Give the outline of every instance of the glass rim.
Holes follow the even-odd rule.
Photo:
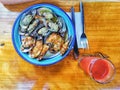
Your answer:
[[[96,58],[96,60],[93,60],[95,61],[90,64],[90,69],[89,67],[90,74],[89,74],[92,79],[101,84],[105,84],[109,83],[113,80],[116,73],[116,69],[115,66],[111,61],[111,60],[104,58]],[[113,73],[111,74],[109,78],[104,81],[103,82],[95,79],[92,74],[92,68],[94,64],[97,60],[98,61],[99,60],[104,60],[108,62],[109,62],[109,64],[112,68],[113,69]],[[93,65],[91,65],[92,63]],[[92,67],[91,68],[91,66],[92,66]]]

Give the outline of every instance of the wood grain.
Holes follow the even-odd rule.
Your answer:
[[[119,90],[120,88],[120,54],[119,56],[120,50],[120,37],[119,39],[120,33],[120,3],[108,2],[84,2],[85,20],[85,28],[87,36],[89,41],[90,49],[88,50],[83,51],[82,49],[78,50],[82,53],[89,53],[98,52],[96,51],[102,52],[110,56],[110,59],[114,64],[116,68],[116,74],[114,80],[110,83],[104,85],[97,83],[91,79],[90,78],[90,77],[83,72],[78,65],[78,62],[73,58],[72,51],[71,52],[65,59],[58,63],[54,65],[44,67],[40,66],[35,66],[23,60],[16,52],[12,44],[11,37],[10,33],[7,34],[6,37],[2,36],[0,36],[0,44],[1,42],[5,43],[4,46],[0,46],[0,89],[3,90],[18,90],[18,88],[22,88],[22,90],[42,90],[43,86],[49,87],[50,89],[51,90],[99,90]],[[44,0],[44,2],[52,3],[59,6],[66,11],[70,11],[69,10],[71,6],[75,6],[75,10],[79,12],[79,4],[78,0],[73,1],[63,0]],[[9,10],[16,11],[21,11],[27,7],[33,4],[38,3],[43,2],[39,0],[34,2],[27,3],[16,5],[10,6],[6,6]],[[13,26],[13,23],[15,19],[14,17],[9,24],[5,20],[4,23],[0,21],[0,28],[5,29]],[[1,27],[7,23],[6,28],[5,28]]]

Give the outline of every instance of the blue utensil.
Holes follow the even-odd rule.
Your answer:
[[[74,27],[75,32],[74,30],[75,34],[75,42],[73,50],[75,51],[73,51],[74,53],[74,58],[77,59],[78,59],[79,53],[77,41],[76,33],[75,20],[75,14],[74,7],[71,7],[71,14],[72,20]]]

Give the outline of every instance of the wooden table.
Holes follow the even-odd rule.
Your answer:
[[[104,85],[97,83],[94,81],[90,79],[90,77],[83,72],[78,65],[78,63],[73,57],[72,50],[71,52],[65,59],[56,64],[49,66],[37,66],[30,64],[22,59],[16,52],[13,46],[11,39],[11,33],[13,24],[16,17],[14,14],[10,14],[14,16],[12,17],[6,18],[4,17],[5,13],[1,14],[0,15],[0,90],[41,90],[45,86],[50,88],[50,90],[120,90],[120,36],[120,3],[118,2],[84,2],[85,16],[85,27],[87,36],[89,40],[90,49],[85,51],[79,49],[81,53],[85,53],[87,52],[92,53],[97,51],[102,52],[110,56],[110,59],[114,64],[116,68],[116,74],[114,80],[110,83]],[[67,2],[63,0],[46,0],[43,2],[46,2],[54,4],[58,6],[59,6],[66,11],[69,11],[70,7],[74,6],[76,11],[79,11],[79,4],[78,0],[73,1],[73,0],[69,1],[67,0]],[[12,10],[9,12],[17,11],[21,11],[27,7],[33,4],[42,2],[41,0],[37,0],[33,2],[16,5],[10,6],[11,5],[4,6],[6,7],[10,10]],[[2,7],[1,10],[3,9]]]

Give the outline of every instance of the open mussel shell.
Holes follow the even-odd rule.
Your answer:
[[[37,11],[39,15],[44,17],[44,18],[49,20],[53,18],[54,16],[53,15],[53,11],[52,10],[48,8],[42,7],[43,8],[39,8]]]
[[[50,20],[54,23],[57,23],[57,19],[58,17],[54,12],[53,14],[53,18]]]
[[[27,33],[26,34],[30,35],[35,29],[37,26],[39,22],[38,18],[37,20],[36,18],[29,26],[27,30]]]
[[[49,30],[45,27],[43,27],[38,30],[38,34],[43,35],[41,36],[46,36],[48,31]]]
[[[59,32],[62,33],[66,32],[67,29],[64,19],[60,17],[58,17],[58,24],[59,28],[61,28]]]
[[[35,43],[36,42],[34,38],[29,36],[26,36],[22,38],[22,42],[20,43],[22,43],[21,47],[21,51],[24,52],[28,52],[34,47]]]
[[[49,31],[54,32],[58,32],[59,29],[58,24],[52,22],[48,22],[49,30]]]
[[[26,32],[29,25],[33,18],[33,16],[29,14],[25,16],[23,15],[20,22],[20,31],[19,29],[20,33],[18,34],[22,35],[24,35],[22,34]]]
[[[39,56],[43,48],[43,44],[42,40],[37,40],[34,47],[32,49],[29,53],[29,55],[31,58],[35,58]]]
[[[37,16],[37,10],[36,9],[32,9],[30,12],[33,17],[35,17],[36,14]]]
[[[32,50],[33,47],[21,47],[21,51],[25,53],[26,53]]]
[[[24,35],[26,33],[27,29],[32,21],[36,14],[36,9],[34,9],[30,11],[25,13],[21,16],[20,24],[20,28],[19,33],[20,35]]]
[[[37,39],[37,40],[41,40],[42,39],[42,35],[39,35],[38,33],[39,29],[40,29],[45,26],[43,25],[45,24],[41,24],[40,21],[37,26],[29,35]]]
[[[44,7],[40,8],[38,8],[37,11],[40,16],[41,16],[46,12],[52,13],[52,10],[48,8]]]
[[[68,31],[67,31],[67,28],[64,19],[60,17],[58,17],[58,21],[57,23],[59,27],[59,31],[58,31],[63,38],[66,38],[66,35],[68,35]],[[67,36],[68,37],[68,36]]]

